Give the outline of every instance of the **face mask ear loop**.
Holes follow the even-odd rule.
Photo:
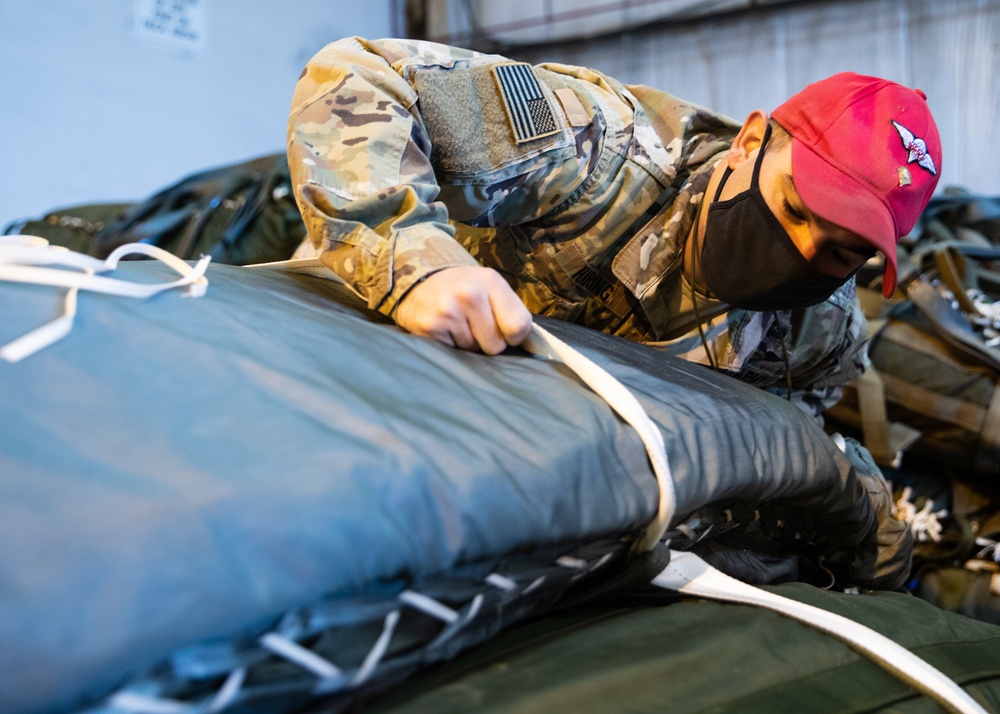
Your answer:
[[[792,402],[792,377],[787,342],[787,336],[783,324],[777,311],[771,312],[777,326],[781,348],[785,374],[786,399]],[[759,191],[759,175],[767,144],[771,134],[771,126],[769,122],[761,143],[758,156],[755,162],[751,183],[751,190]]]
[[[696,279],[692,276],[691,283],[691,287],[692,305],[695,315],[697,327],[701,342],[710,366],[714,371],[719,371],[718,361],[717,357],[710,346],[705,334],[698,305],[698,293]],[[694,242],[692,248],[698,258],[698,265],[700,269],[699,235],[700,219],[705,201],[704,198],[699,205],[695,219]],[[721,191],[721,183],[716,195]]]
[[[787,337],[784,327],[777,311],[773,311],[772,314],[778,329],[785,374],[786,397],[787,401],[792,402],[792,379],[787,342]],[[752,179],[752,187],[759,191],[759,174],[764,154],[766,150],[766,146],[771,135],[772,124],[768,123],[765,133],[761,143],[758,159],[755,163]]]
[[[768,123],[759,148],[759,152],[754,163],[753,171],[751,181],[751,190],[756,192],[760,196],[759,181],[759,176],[763,161],[764,156],[766,152],[766,147],[771,136],[771,124]],[[763,201],[762,194],[760,199]]]

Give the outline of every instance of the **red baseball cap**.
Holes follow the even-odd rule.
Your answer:
[[[813,213],[870,241],[884,256],[883,294],[888,298],[895,289],[897,274],[896,245],[901,237],[907,235],[926,206],[938,182],[942,159],[940,138],[924,93],[884,79],[845,72],[811,84],[773,111],[771,117],[792,135],[792,173],[799,196]]]

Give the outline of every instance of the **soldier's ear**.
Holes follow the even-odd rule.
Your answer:
[[[749,158],[750,152],[759,147],[763,139],[767,125],[768,117],[766,113],[759,109],[751,112],[747,117],[732,144],[727,156],[727,161],[730,168],[734,169]]]

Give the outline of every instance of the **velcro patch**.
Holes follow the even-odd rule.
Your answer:
[[[494,66],[493,70],[507,115],[517,144],[558,133],[559,129],[548,100],[543,93],[533,73],[530,65],[526,63],[511,63]]]
[[[568,119],[570,126],[575,127],[587,126],[591,122],[591,117],[574,91],[567,87],[558,88],[554,92],[562,105]]]

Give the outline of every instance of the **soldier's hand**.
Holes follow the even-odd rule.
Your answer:
[[[396,308],[395,318],[398,325],[411,333],[432,337],[446,344],[468,350],[480,350],[487,354],[499,354],[509,345],[517,345],[524,341],[530,332],[532,321],[530,312],[504,279],[495,270],[479,266],[460,266],[439,270],[414,287]]]

